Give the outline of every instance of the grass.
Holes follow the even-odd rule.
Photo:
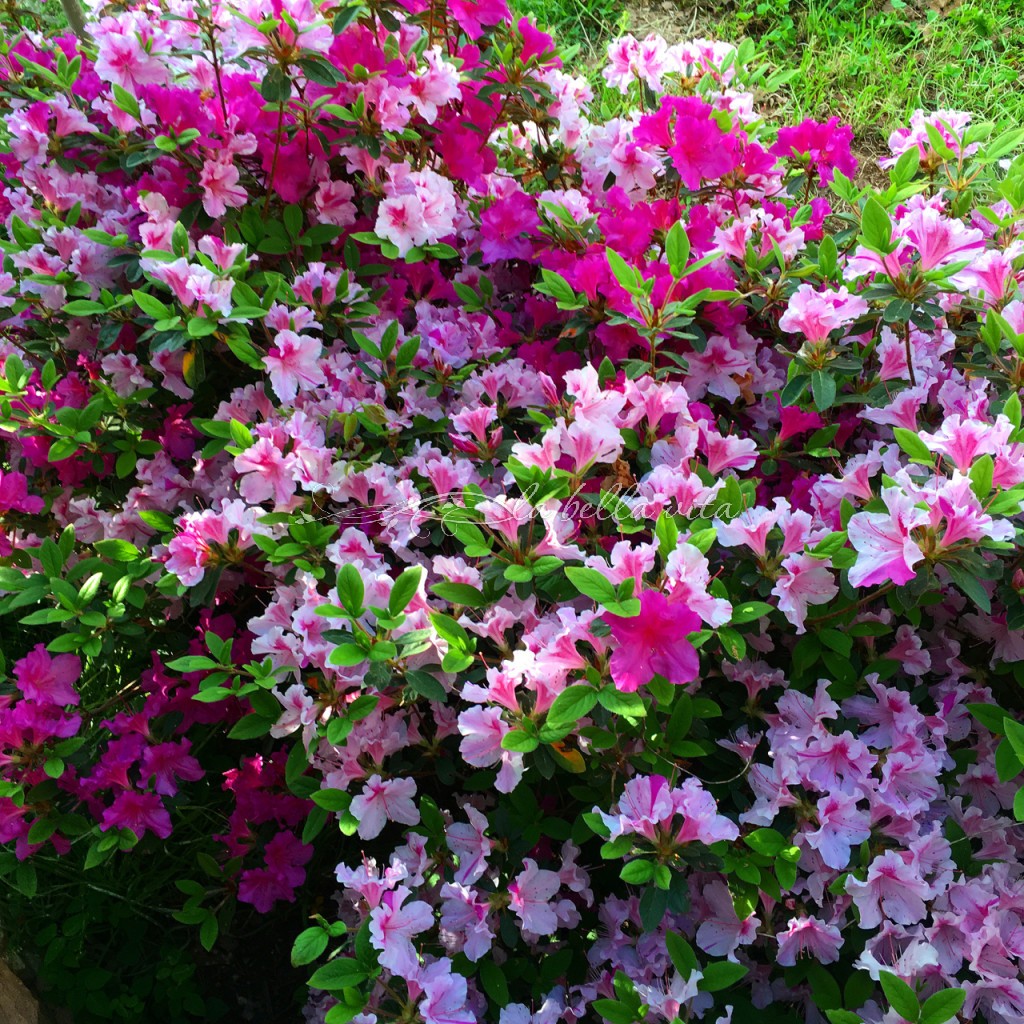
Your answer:
[[[883,151],[889,132],[906,121],[914,108],[950,108],[970,111],[976,118],[1024,125],[1024,92],[1018,82],[1024,74],[1024,2],[1014,0],[695,0],[512,0],[520,13],[534,12],[539,22],[549,24],[563,43],[580,45],[580,56],[589,64],[600,63],[605,42],[623,29],[641,35],[654,30],[672,42],[697,35],[730,40],[751,36],[771,64],[800,70],[780,96],[791,118],[838,116],[854,126],[862,156]]]

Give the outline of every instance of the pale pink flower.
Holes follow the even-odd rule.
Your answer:
[[[830,290],[818,291],[811,285],[804,284],[799,286],[789,300],[788,308],[779,320],[779,327],[786,332],[802,334],[807,341],[817,343],[825,340],[833,330],[846,326],[868,311],[868,304],[858,296],[851,296],[846,286],[834,291]]]
[[[914,500],[895,487],[883,488],[882,497],[888,509],[888,513],[858,513],[851,517],[847,529],[850,543],[858,553],[857,563],[849,570],[850,584],[856,587],[870,586],[889,581],[901,586],[915,576],[914,566],[925,556],[911,534],[912,529],[928,523],[928,512],[915,507]]]
[[[779,599],[778,607],[795,627],[797,635],[806,633],[805,620],[809,605],[827,604],[840,592],[827,562],[804,553],[789,554],[782,562],[783,574],[779,576],[771,592]]]
[[[308,747],[317,719],[317,709],[313,698],[301,682],[291,685],[283,694],[275,688],[272,692],[282,706],[282,713],[270,730],[270,735],[275,738],[282,738],[302,728],[304,746]]]
[[[842,793],[834,793],[819,800],[817,804],[819,826],[818,830],[806,833],[804,837],[811,848],[817,850],[825,864],[838,870],[846,868],[849,863],[851,847],[864,841],[870,834],[870,824],[867,813],[857,809],[858,798]]]
[[[412,941],[413,937],[433,927],[434,917],[430,905],[419,900],[403,905],[412,892],[405,886],[400,886],[394,890],[383,894],[379,905],[370,912],[370,945],[380,951],[379,964],[401,978],[414,978],[419,970],[419,960]]]
[[[417,790],[414,779],[395,779],[383,780],[379,774],[374,774],[367,781],[363,791],[351,801],[350,814],[358,820],[358,835],[363,839],[371,839],[380,834],[388,820],[410,825],[419,824],[420,813],[413,799]]]
[[[275,345],[264,358],[264,364],[270,375],[271,384],[279,399],[284,402],[292,402],[299,391],[307,391],[322,385],[327,381],[319,361],[322,353],[322,346],[319,340],[310,336],[298,334],[290,330],[282,330],[275,336]]]
[[[861,928],[877,928],[886,919],[898,924],[911,925],[923,920],[927,912],[925,901],[932,896],[931,886],[920,876],[918,868],[906,862],[897,851],[889,849],[874,859],[869,867],[866,879],[861,881],[851,874],[846,878],[846,892],[851,895],[859,911]]]
[[[795,966],[797,958],[806,955],[823,964],[836,962],[839,958],[839,950],[844,943],[838,928],[815,917],[803,917],[790,920],[786,931],[777,935],[779,943],[778,963],[783,966]]]
[[[725,883],[715,880],[705,887],[702,897],[707,909],[701,914],[701,923],[696,934],[696,942],[701,949],[713,957],[724,957],[736,961],[735,951],[741,945],[747,945],[754,942],[760,919],[753,915],[741,921],[737,914],[731,893]]]
[[[344,181],[327,180],[319,184],[314,200],[320,222],[341,227],[347,227],[355,222],[357,214],[355,205],[352,201],[355,193],[353,186]]]
[[[561,887],[561,881],[558,874],[552,871],[539,869],[535,860],[524,858],[525,869],[507,886],[512,897],[510,907],[519,919],[523,930],[536,935],[549,935],[554,933],[559,925],[555,907],[549,903]]]
[[[198,181],[203,189],[203,208],[210,217],[222,217],[228,208],[236,208],[244,206],[249,198],[245,189],[238,184],[240,177],[238,169],[230,159],[219,158],[205,161]]]
[[[465,977],[452,970],[452,962],[446,957],[428,965],[420,970],[414,983],[423,990],[423,998],[418,1007],[418,1012],[424,1024],[476,1024],[478,1016],[467,1004],[468,989]]]

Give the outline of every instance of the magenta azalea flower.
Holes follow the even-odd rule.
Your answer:
[[[644,591],[640,597],[641,613],[633,618],[606,615],[614,639],[618,645],[611,658],[610,665],[613,680],[617,688],[624,692],[633,692],[659,674],[677,686],[694,680],[698,676],[699,662],[696,650],[686,637],[701,628],[701,618],[679,601],[671,601],[660,591]]]

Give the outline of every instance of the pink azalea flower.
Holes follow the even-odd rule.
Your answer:
[[[826,604],[840,592],[826,561],[798,552],[789,555],[782,563],[783,574],[777,580],[771,593],[779,598],[779,608],[796,628],[797,635],[806,633],[805,622],[808,606]]]
[[[825,864],[838,870],[846,868],[849,863],[852,846],[860,844],[870,836],[870,823],[867,813],[857,809],[858,797],[841,793],[834,793],[819,800],[817,804],[819,827],[817,831],[805,833],[805,837],[810,848],[817,850]]]
[[[701,915],[701,922],[696,934],[697,946],[713,957],[724,957],[736,961],[735,951],[741,945],[747,945],[754,942],[760,919],[753,915],[741,921],[737,915],[731,893],[725,883],[715,880],[705,887],[702,895],[706,908]]]
[[[412,941],[413,937],[433,927],[434,915],[430,905],[419,900],[403,905],[412,892],[405,886],[400,886],[394,890],[383,894],[380,904],[370,912],[370,942],[373,948],[380,951],[379,964],[401,978],[414,978],[420,968],[417,953]]]
[[[911,530],[928,522],[928,512],[915,508],[914,500],[895,487],[883,488],[882,497],[888,509],[888,513],[858,513],[851,517],[847,527],[850,543],[858,553],[857,563],[849,570],[850,584],[856,587],[871,586],[890,581],[900,586],[915,576],[914,566],[924,558],[923,552],[911,536]]]
[[[826,923],[815,917],[802,917],[790,919],[786,932],[778,934],[779,948],[777,962],[783,966],[795,966],[797,958],[806,955],[825,965],[839,960],[839,950],[844,943],[838,927]]]
[[[877,757],[869,751],[866,745],[848,731],[838,735],[824,732],[808,741],[806,748],[797,755],[801,773],[806,783],[821,792],[830,793],[839,790],[845,793],[852,793],[863,787],[864,779],[877,762]]]
[[[404,257],[414,248],[425,244],[429,236],[422,203],[416,195],[396,195],[384,199],[379,205],[375,231],[379,236],[386,239],[397,247],[399,256]]]
[[[638,616],[631,618],[608,615],[604,616],[611,628],[611,634],[617,645],[610,662],[612,678],[617,688],[625,692],[633,692],[659,674],[673,684],[680,685],[695,680],[699,672],[699,660],[696,650],[685,637],[701,628],[700,618],[680,601],[672,601],[659,591],[646,590],[640,596],[641,610]]]
[[[781,516],[789,510],[789,502],[784,498],[775,498],[773,510],[762,506],[744,510],[727,522],[717,518],[713,520],[719,543],[726,547],[745,546],[760,557],[765,557],[767,550],[767,536],[778,522]]]
[[[949,459],[958,471],[965,474],[969,472],[975,459],[985,454],[997,454],[1000,449],[998,437],[991,423],[972,418],[965,418],[958,414],[953,414],[945,418],[938,430],[931,434],[922,434],[921,438],[930,450],[939,453]]]
[[[535,935],[551,935],[557,930],[558,922],[555,908],[549,902],[561,888],[561,880],[556,872],[540,869],[533,859],[524,859],[525,868],[508,886],[511,897],[511,908],[519,919],[522,929]]]
[[[5,472],[0,468],[0,511],[19,511],[28,514],[37,514],[42,511],[45,506],[43,499],[37,496],[28,494],[27,477],[21,472]]]
[[[248,503],[255,505],[271,498],[276,508],[286,506],[296,491],[297,483],[293,474],[297,461],[295,453],[283,454],[276,444],[268,437],[259,437],[255,443],[235,457],[235,470],[244,475],[239,486],[239,492]]]
[[[502,718],[501,709],[496,707],[466,709],[458,715],[458,728],[463,737],[460,747],[460,754],[467,763],[476,767],[488,767],[498,763],[502,764],[495,785],[499,792],[511,792],[519,782],[524,770],[523,755],[518,752],[505,750],[501,746],[501,740],[512,729]]]
[[[447,883],[441,887],[440,895],[444,901],[440,922],[442,930],[446,933],[446,947],[448,935],[461,946],[454,947],[464,953],[471,962],[477,962],[490,951],[494,938],[494,929],[490,905],[485,896],[466,886],[455,883]]]
[[[304,746],[308,746],[314,732],[318,714],[317,708],[313,698],[303,683],[295,683],[282,694],[275,688],[272,692],[282,706],[282,713],[270,730],[270,735],[275,738],[281,738],[302,729]]]
[[[102,81],[113,82],[135,95],[141,85],[164,85],[169,81],[168,65],[153,45],[152,32],[145,23],[146,15],[140,12],[131,16],[118,18],[104,16],[97,25],[97,57],[93,68]]]
[[[868,311],[868,304],[858,296],[851,296],[846,286],[836,290],[817,291],[812,285],[804,284],[799,286],[790,299],[786,310],[779,321],[780,329],[790,333],[800,333],[810,343],[819,343],[827,339],[832,331],[850,324]]]
[[[106,831],[112,828],[128,828],[140,838],[148,831],[152,832],[160,838],[165,839],[171,834],[172,826],[170,816],[157,793],[145,793],[129,789],[121,792],[116,796],[112,805],[103,812],[100,827],[101,831]]]
[[[857,162],[850,152],[854,134],[849,126],[839,124],[839,117],[833,117],[826,124],[807,119],[795,127],[784,127],[779,130],[776,143],[769,149],[773,155],[781,157],[806,156],[811,169],[816,170],[821,183],[830,184],[837,169],[851,179],[856,172]]]
[[[932,896],[931,886],[920,876],[919,869],[908,862],[895,850],[887,850],[871,862],[865,881],[859,881],[853,874],[846,878],[846,892],[851,895],[858,909],[862,928],[877,928],[886,919],[898,924],[913,925],[924,919],[927,912],[925,901]]]
[[[704,789],[699,780],[691,777],[671,792],[675,814],[683,816],[683,822],[676,832],[674,839],[678,843],[698,842],[708,846],[721,840],[732,841],[738,837],[739,830],[735,823],[719,813],[715,798]]]
[[[143,783],[153,778],[155,793],[167,796],[174,796],[178,791],[176,779],[183,779],[187,781],[198,781],[205,774],[196,758],[190,755],[191,743],[187,738],[177,742],[168,742],[147,747],[143,753],[140,770]]]
[[[416,790],[414,779],[397,779],[383,780],[379,774],[374,774],[367,781],[363,791],[352,800],[350,812],[358,821],[358,835],[363,839],[371,839],[379,835],[388,820],[410,825],[419,824],[420,813],[413,800]]]
[[[468,987],[465,978],[459,973],[453,971],[451,960],[444,958],[432,963],[421,969],[415,981],[416,986],[422,988],[423,998],[417,1009],[424,1024],[475,1024],[479,1017],[467,1004]]]
[[[65,653],[51,656],[43,644],[37,644],[32,651],[13,664],[13,674],[18,687],[27,699],[41,703],[59,706],[78,705],[81,699],[73,684],[79,679],[82,669],[81,661],[77,656]]]
[[[271,385],[280,400],[284,402],[292,402],[300,390],[307,391],[322,385],[327,381],[319,362],[323,350],[320,340],[309,336],[297,334],[290,330],[282,330],[275,336],[275,345],[264,358],[264,364],[270,376]]]
[[[968,228],[959,220],[945,216],[934,208],[926,207],[909,212],[899,225],[899,230],[909,239],[920,254],[920,268],[925,271],[977,254],[984,248],[984,235],[979,229]]]
[[[467,803],[464,809],[468,819],[467,823],[455,822],[445,830],[445,841],[450,851],[459,858],[459,863],[454,875],[454,881],[459,884],[468,885],[480,879],[487,869],[487,859],[494,847],[494,842],[485,835],[488,825],[487,817]]]
[[[609,839],[615,839],[624,834],[639,834],[652,841],[657,840],[656,828],[664,822],[670,822],[675,812],[672,794],[667,779],[660,775],[648,776],[637,776],[626,783],[618,803],[618,813],[608,814],[596,808],[610,834]]]
[[[239,171],[231,159],[220,158],[205,161],[198,181],[203,190],[203,208],[210,217],[222,217],[228,208],[237,208],[246,205],[249,197],[245,189],[238,184],[240,178]]]

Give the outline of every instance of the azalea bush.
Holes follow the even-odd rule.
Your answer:
[[[75,1021],[221,1019],[524,1024],[710,1021],[1014,1024],[1024,1018],[1024,724],[1024,554],[1018,541],[1024,498],[1023,130],[924,111],[891,137],[887,189],[860,187],[850,131],[835,121],[780,125],[766,115],[774,85],[749,45],[620,38],[592,80],[563,65],[550,36],[497,1],[162,3],[95,8],[87,39],[18,36],[1,44],[0,610],[5,676],[0,704],[0,869],[4,936],[48,998],[71,1005]]]

